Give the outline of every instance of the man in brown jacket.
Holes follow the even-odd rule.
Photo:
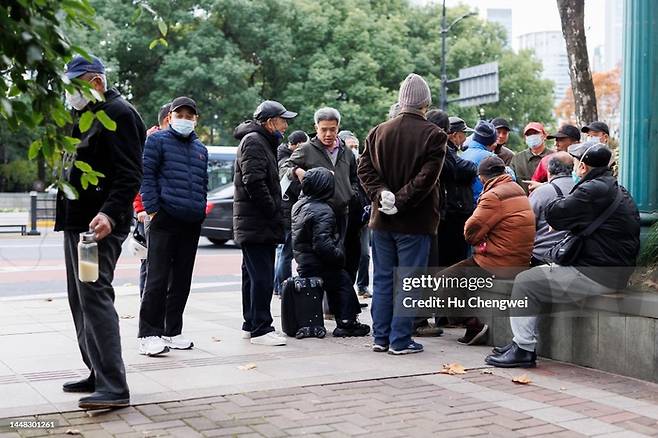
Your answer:
[[[464,228],[464,235],[467,242],[475,248],[473,256],[440,272],[437,276],[468,277],[493,274],[497,278],[513,278],[520,272],[529,267],[535,236],[535,217],[525,192],[505,171],[505,164],[502,159],[496,156],[490,156],[481,161],[478,170],[478,175],[484,186],[476,208],[473,214],[467,221]],[[465,336],[457,341],[462,344],[471,345],[483,342],[489,326],[470,316],[465,322],[467,328]]]
[[[411,73],[402,84],[399,93],[400,114],[375,127],[367,137],[365,149],[358,166],[358,175],[372,203],[370,226],[373,230],[373,239],[372,243],[374,268],[372,313],[374,338],[373,351],[394,354],[420,353],[424,347],[412,340],[413,317],[394,317],[394,269],[399,267],[423,269],[427,266],[431,236],[436,235],[439,221],[439,197],[437,181],[445,158],[447,135],[438,127],[424,118],[431,101],[430,89],[423,78]],[[398,275],[404,279],[405,273],[400,270]]]

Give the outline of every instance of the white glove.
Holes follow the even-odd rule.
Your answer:
[[[394,215],[398,212],[397,207],[393,206],[392,208],[387,208],[381,207],[380,206],[379,211],[387,215]]]
[[[382,208],[387,209],[391,209],[395,207],[395,196],[392,192],[388,191],[385,190],[380,193],[380,203]]]
[[[397,208],[395,205],[395,196],[392,192],[384,190],[380,194],[380,206],[379,211],[385,214],[389,215],[393,215],[397,213]]]

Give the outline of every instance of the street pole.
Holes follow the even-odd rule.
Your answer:
[[[448,29],[447,31],[446,14],[446,7],[445,0],[443,0],[442,10],[441,33],[441,83],[440,106],[440,110],[446,111],[447,107],[447,76],[446,67],[447,69],[446,60],[446,40]]]

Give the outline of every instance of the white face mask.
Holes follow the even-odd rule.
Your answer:
[[[190,135],[194,130],[196,125],[195,121],[185,119],[171,118],[170,124],[173,130],[186,137]]]
[[[75,94],[71,94],[67,91],[65,94],[66,100],[74,109],[80,111],[84,109],[88,105],[90,101],[82,95],[81,91],[76,91]]]
[[[536,149],[538,147],[543,144],[543,139],[541,134],[536,134],[528,136],[527,136],[525,140],[528,147],[532,149]]]

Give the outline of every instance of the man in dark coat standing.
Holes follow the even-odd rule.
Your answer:
[[[277,149],[288,126],[288,121],[298,114],[287,110],[280,103],[273,101],[264,101],[257,107],[252,119],[241,124],[235,129],[235,136],[240,142],[237,152],[234,183],[235,189],[233,212],[234,239],[241,247],[243,256],[242,269],[243,338],[250,338],[252,344],[265,345],[286,345],[286,339],[274,331],[270,308],[274,275],[275,250],[277,245],[283,242],[284,226],[281,189],[278,174]]]
[[[400,114],[374,128],[367,137],[365,149],[358,166],[358,175],[367,194],[372,202],[370,226],[373,230],[373,249],[374,273],[372,314],[373,318],[374,351],[395,354],[417,353],[423,351],[423,345],[412,341],[413,317],[394,317],[395,296],[394,271],[399,267],[421,269],[427,266],[432,236],[436,235],[439,222],[439,190],[438,179],[445,159],[447,135],[438,127],[424,118],[431,101],[430,89],[423,78],[411,73],[402,83],[399,93]],[[410,273],[400,269],[399,276],[403,278]]]
[[[112,284],[116,264],[121,252],[121,246],[128,234],[132,219],[132,202],[140,186],[142,175],[142,150],[145,140],[145,126],[138,112],[113,88],[107,89],[104,64],[94,56],[90,61],[78,55],[68,63],[66,77],[86,82],[105,99],[93,102],[79,92],[66,95],[77,116],[87,111],[95,112],[104,111],[116,124],[116,130],[108,130],[96,119],[84,133],[76,122],[71,136],[80,139],[75,154],[65,154],[65,178],[78,192],[78,199],[72,199],[62,190],[58,191],[55,231],[63,231],[68,297],[82,358],[90,373],[89,377],[79,381],[64,383],[64,392],[94,393],[80,399],[79,406],[84,409],[103,409],[129,405],[129,392],[122,358],[118,316],[114,306],[114,291]],[[98,279],[92,283],[79,280],[77,247],[81,232],[93,231],[98,247]],[[77,161],[87,163],[96,171],[105,174],[96,185],[83,184],[81,169],[73,164]]]

